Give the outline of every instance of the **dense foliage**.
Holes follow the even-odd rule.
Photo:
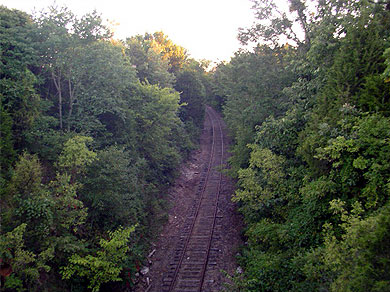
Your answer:
[[[271,0],[253,0],[257,22],[250,28],[240,30],[239,38],[243,44],[257,43],[253,51],[239,50],[229,63],[220,63],[211,74],[206,72],[207,62],[190,59],[185,49],[175,44],[161,32],[130,37],[123,41],[114,40],[110,31],[96,11],[78,18],[66,8],[51,7],[45,12],[33,16],[0,6],[0,39],[1,51],[0,74],[0,192],[1,214],[0,259],[1,291],[117,291],[131,286],[150,237],[163,217],[164,192],[173,180],[178,165],[194,146],[203,120],[205,100],[222,110],[234,140],[230,172],[237,180],[238,187],[233,198],[244,215],[246,244],[239,257],[244,273],[235,275],[228,291],[390,291],[390,115],[390,2],[365,0],[288,1],[289,12]]]
[[[390,291],[389,207],[390,183],[390,85],[389,81],[390,49],[390,1],[350,1],[338,0],[309,2],[297,0],[288,1],[290,13],[280,11],[276,1],[258,0],[253,3],[258,22],[251,28],[239,31],[242,43],[260,42],[253,51],[239,51],[230,62],[218,66],[214,75],[214,92],[221,105],[235,142],[230,172],[238,179],[238,188],[233,198],[239,205],[245,219],[247,244],[239,257],[245,273],[236,275],[230,291]],[[279,45],[287,39],[289,45]]]
[[[44,12],[33,16],[0,6],[0,30],[1,60],[0,64],[1,130],[0,152],[1,220],[0,254],[1,291],[117,291],[133,285],[134,275],[140,267],[148,242],[164,216],[164,193],[174,178],[178,165],[195,146],[197,130],[202,125],[205,90],[209,80],[202,64],[189,58],[185,49],[175,44],[161,32],[132,37],[124,41],[115,40],[99,14],[95,12],[78,17],[66,8],[50,7]]]

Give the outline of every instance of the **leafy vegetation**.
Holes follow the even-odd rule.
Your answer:
[[[0,237],[1,291],[117,291],[133,285],[134,276],[139,268],[151,238],[164,218],[165,191],[174,179],[178,165],[196,145],[198,130],[202,125],[206,82],[209,78],[201,63],[189,58],[185,49],[175,44],[161,32],[128,38],[124,41],[114,40],[111,32],[104,24],[100,15],[96,11],[78,17],[65,7],[53,6],[38,14],[32,15],[0,6],[0,41],[1,45],[0,80],[1,111],[0,172],[1,233]],[[196,81],[186,84],[179,80],[196,66]]]
[[[231,162],[231,174],[238,179],[238,188],[233,198],[238,204],[247,225],[245,232],[247,243],[239,259],[245,274],[233,276],[234,284],[229,291],[389,291],[390,252],[387,243],[390,231],[388,221],[390,168],[389,137],[390,130],[389,107],[389,25],[390,18],[388,1],[313,1],[310,5],[305,1],[288,1],[290,13],[286,13],[273,1],[259,0],[254,2],[253,8],[258,21],[252,28],[240,30],[240,38],[243,43],[260,42],[252,51],[239,51],[229,63],[220,64],[213,75],[215,97],[220,103],[235,142]],[[290,44],[281,46],[281,42],[286,40]]]
[[[161,221],[165,190],[172,182],[178,165],[195,146],[204,115],[205,101],[222,110],[234,141],[229,173],[237,180],[237,189],[233,197],[244,217],[246,244],[242,249],[239,260],[244,274],[233,275],[230,291],[389,291],[390,283],[390,201],[390,5],[389,1],[349,0],[312,1],[288,0],[289,11],[283,11],[276,1],[253,0],[253,8],[258,21],[250,28],[240,30],[239,38],[243,44],[256,43],[254,50],[239,50],[229,62],[221,63],[210,73],[206,73],[209,62],[190,59],[184,48],[175,44],[162,32],[132,36],[123,41],[115,40],[99,14],[94,11],[79,18],[66,8],[50,7],[45,12],[34,15],[0,6],[0,42],[1,46],[0,79],[0,167],[1,238],[0,243],[2,291],[115,291],[130,287],[157,223]]]

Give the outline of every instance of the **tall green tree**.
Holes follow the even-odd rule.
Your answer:
[[[47,11],[37,16],[35,21],[38,25],[38,29],[37,40],[39,44],[40,61],[47,77],[54,86],[53,91],[57,98],[56,103],[60,129],[64,128],[65,120],[70,120],[72,117],[74,103],[76,102],[79,83],[80,81],[75,72],[82,65],[77,63],[77,56],[80,48],[99,40],[108,39],[111,35],[110,31],[103,25],[101,16],[95,11],[78,18],[66,7],[51,6]],[[66,129],[70,130],[69,121]]]
[[[214,91],[216,95],[225,98],[224,103],[223,110],[227,123],[233,134],[236,144],[234,147],[234,153],[232,165],[236,172],[240,166],[244,166],[249,158],[249,149],[245,146],[253,141],[253,137],[256,125],[260,125],[268,116],[278,116],[285,112],[289,103],[287,96],[281,90],[290,85],[294,76],[293,72],[285,68],[289,54],[294,55],[294,49],[287,47],[279,47],[274,49],[264,46],[257,46],[253,52],[237,52],[235,56],[229,64],[219,66],[214,76],[215,82],[215,87]]]
[[[30,16],[23,12],[9,9],[0,5],[0,44],[1,48],[0,77],[1,121],[1,176],[6,174],[9,166],[14,162],[15,156],[12,148],[19,150],[24,146],[24,133],[29,130],[33,122],[39,114],[39,97],[34,87],[38,81],[32,71],[37,64],[36,51],[34,47],[33,33],[35,26]]]
[[[181,110],[180,115],[181,119],[191,127],[195,129],[201,127],[204,116],[204,106],[206,94],[204,86],[196,71],[190,70],[185,70],[178,73],[175,88],[180,94],[180,103],[184,105]]]
[[[149,42],[151,48],[162,57],[163,60],[167,60],[169,65],[169,71],[175,73],[179,71],[183,66],[185,64],[188,57],[186,49],[176,44],[171,40],[162,31],[151,34],[146,33],[144,38]]]
[[[125,43],[126,51],[126,55],[130,56],[130,61],[132,65],[136,67],[137,72],[137,76],[141,82],[148,82],[151,84],[156,84],[162,87],[173,87],[175,76],[169,72],[169,64],[167,60],[162,58],[162,56],[158,53],[150,46],[150,42],[140,35],[135,36],[127,39]]]

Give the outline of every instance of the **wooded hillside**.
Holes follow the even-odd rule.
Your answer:
[[[239,205],[247,226],[245,232],[247,243],[239,257],[245,273],[234,276],[235,284],[226,291],[390,291],[390,206],[389,202],[390,188],[390,45],[389,40],[390,14],[388,1],[288,1],[290,13],[285,15],[273,1],[259,0],[252,3],[258,21],[253,27],[239,31],[242,43],[259,42],[253,51],[239,51],[229,63],[219,65],[214,75],[216,93],[235,141],[231,163],[231,174],[238,179],[238,189],[233,198]],[[290,45],[282,44],[287,40]]]
[[[50,7],[44,12],[33,16],[0,6],[0,23],[1,65],[0,71],[1,121],[0,162],[1,166],[1,237],[0,246],[2,291],[117,291],[133,285],[134,275],[140,269],[151,238],[164,220],[165,192],[174,179],[179,164],[196,145],[202,122],[208,77],[202,64],[190,58],[185,49],[175,44],[162,32],[133,36],[123,41],[113,40],[111,30],[103,24],[102,16],[95,12],[78,17],[65,7]]]

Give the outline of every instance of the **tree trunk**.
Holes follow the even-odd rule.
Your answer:
[[[54,83],[57,90],[58,96],[58,102],[59,120],[60,128],[62,131],[63,127],[63,123],[62,106],[62,99],[61,80],[61,76],[56,76],[53,71],[52,74],[52,78]]]
[[[72,84],[69,77],[68,81],[69,93],[69,105],[68,120],[67,130],[69,133],[70,129],[70,120],[72,115],[73,109],[74,94],[75,88],[72,89]]]

